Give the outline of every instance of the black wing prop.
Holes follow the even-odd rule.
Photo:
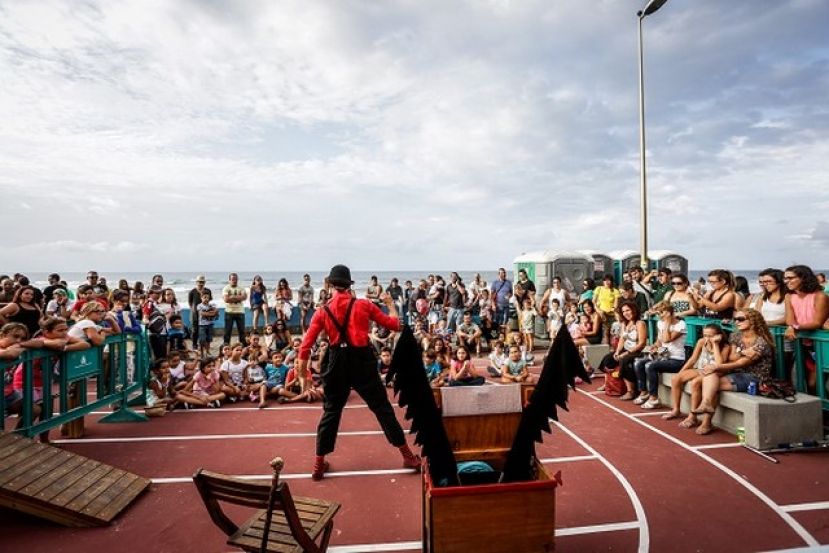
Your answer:
[[[535,479],[533,460],[535,456],[535,442],[542,443],[542,431],[551,433],[549,419],[558,420],[556,405],[567,411],[568,386],[575,386],[575,378],[578,376],[589,383],[590,377],[585,370],[579,352],[567,330],[563,328],[557,335],[549,351],[534,391],[523,413],[512,447],[507,456],[503,473],[502,482],[515,482]]]
[[[429,458],[429,473],[436,486],[454,486],[459,484],[456,461],[443,425],[443,421],[437,406],[423,366],[421,350],[410,328],[405,326],[395,348],[390,368],[386,377],[388,381],[394,377],[394,389],[398,397],[399,406],[406,409],[405,418],[412,421],[410,433],[415,434],[415,443],[422,447],[422,454]]]

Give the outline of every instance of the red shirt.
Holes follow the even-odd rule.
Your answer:
[[[400,331],[400,322],[398,318],[387,315],[376,305],[365,299],[358,299],[353,306],[347,328],[348,342],[353,347],[365,347],[369,345],[369,321],[373,321],[386,328],[393,331]],[[327,312],[323,309],[318,309],[312,319],[299,351],[298,359],[307,360],[310,356],[311,348],[320,332],[325,329],[332,345],[340,344],[341,340],[339,332]],[[349,303],[352,297],[348,291],[336,291],[334,297],[326,304],[341,325]]]

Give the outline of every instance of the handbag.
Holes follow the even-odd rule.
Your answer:
[[[606,373],[605,380],[605,393],[606,395],[615,397],[624,395],[627,391],[624,381],[621,376],[621,370],[618,366],[611,371]]]
[[[773,380],[766,383],[760,384],[758,392],[762,396],[771,399],[780,399],[789,403],[792,403],[796,402],[796,391],[789,381],[781,380]]]

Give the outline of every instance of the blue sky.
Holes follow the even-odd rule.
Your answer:
[[[286,270],[322,269],[340,261],[360,269],[495,268],[523,252],[541,249],[638,249],[639,183],[636,11],[642,5],[624,0],[584,1],[203,2],[0,2],[0,188],[0,230],[4,235],[0,271],[191,269]],[[672,0],[644,21],[651,247],[682,252],[695,268],[759,268],[800,262],[829,268],[829,33],[829,3],[821,0],[760,1]]]

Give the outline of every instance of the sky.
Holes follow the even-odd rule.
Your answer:
[[[340,262],[361,270],[486,269],[509,265],[516,256],[532,250],[639,250],[639,145],[637,11],[646,3],[624,0],[332,1],[0,1],[0,274],[19,271],[260,270],[321,270]],[[650,248],[675,250],[688,258],[692,269],[783,267],[793,263],[829,268],[829,2],[822,0],[671,0],[643,21]]]

